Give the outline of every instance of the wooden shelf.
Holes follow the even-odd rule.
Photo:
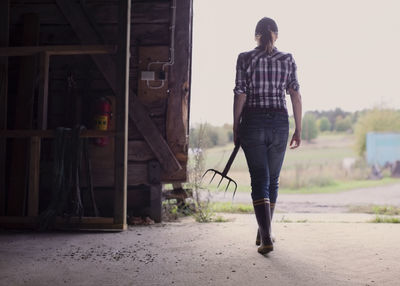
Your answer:
[[[51,138],[55,138],[56,134],[55,130],[0,130],[0,138],[27,138],[32,137]],[[80,137],[88,138],[109,137],[113,137],[117,135],[118,134],[114,131],[109,131],[89,130],[84,130],[80,135]]]
[[[6,57],[15,56],[26,56],[33,55],[39,53],[45,53],[50,56],[53,55],[83,55],[106,54],[113,54],[117,52],[117,47],[112,45],[67,45],[63,46],[34,46],[12,47],[0,47],[0,56]]]

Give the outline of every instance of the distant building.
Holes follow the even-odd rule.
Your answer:
[[[385,133],[371,132],[367,134],[366,141],[367,160],[368,164],[372,165],[377,164],[383,166],[387,163],[394,163],[398,160],[400,160],[400,133]]]

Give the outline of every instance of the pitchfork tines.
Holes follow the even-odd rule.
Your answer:
[[[225,194],[230,184],[233,183],[235,187],[234,189],[233,196],[234,198],[237,188],[237,183],[231,178],[227,176],[227,172],[228,173],[233,162],[240,147],[240,146],[241,145],[237,144],[234,149],[223,171],[223,172],[213,169],[208,169],[203,175],[202,177],[203,179],[208,172],[212,172],[214,173],[209,183],[210,185],[213,180],[217,174],[221,176],[221,178],[217,186],[217,188],[218,188],[223,180],[224,179],[228,180],[228,183],[225,189]]]

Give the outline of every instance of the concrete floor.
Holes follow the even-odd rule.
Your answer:
[[[201,224],[194,222],[192,218],[184,218],[179,222],[130,227],[128,231],[120,233],[89,233],[57,232],[53,233],[1,232],[0,237],[0,285],[180,285],[365,285],[399,285],[400,273],[400,225],[392,224],[377,224],[365,223],[371,216],[352,214],[276,214],[273,230],[277,238],[274,251],[267,256],[257,254],[254,239],[256,225],[254,215],[225,215],[230,222]]]

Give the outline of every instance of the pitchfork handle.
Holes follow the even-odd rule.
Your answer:
[[[228,172],[229,171],[232,164],[240,148],[240,144],[236,144],[234,149],[223,171],[222,176],[226,176]]]

